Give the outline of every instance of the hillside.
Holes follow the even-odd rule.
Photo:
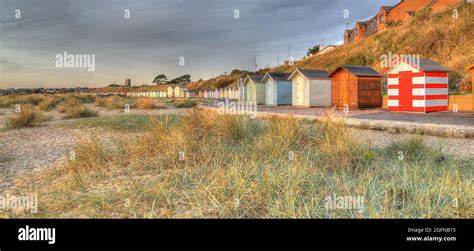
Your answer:
[[[275,68],[259,70],[259,72],[271,71],[275,72],[289,72],[297,68],[316,68],[331,71],[341,64],[369,65],[378,71],[382,70],[380,63],[380,56],[388,53],[418,55],[422,58],[432,58],[451,69],[450,80],[450,89],[465,91],[471,89],[470,74],[466,67],[474,63],[474,6],[470,4],[464,4],[458,7],[458,19],[453,17],[453,8],[440,13],[433,13],[428,10],[419,11],[409,22],[385,30],[363,40],[338,47],[338,48],[325,54],[298,61],[294,66],[282,66]],[[239,78],[233,75],[227,75],[204,81],[203,86],[213,86],[216,80],[223,82]]]
[[[380,63],[381,55],[393,54],[418,55],[422,58],[432,58],[451,69],[450,80],[450,91],[467,91],[471,89],[471,83],[470,74],[466,67],[474,63],[474,6],[470,4],[463,4],[457,7],[458,18],[453,17],[455,13],[453,8],[447,10],[440,13],[434,13],[428,9],[417,12],[413,18],[409,21],[384,30],[372,36],[360,41],[341,46],[334,50],[322,55],[315,56],[301,60],[292,66],[281,66],[274,68],[258,70],[259,74],[267,71],[276,72],[290,72],[297,68],[304,68],[323,69],[331,71],[342,64],[350,64],[371,66],[378,71],[382,70]],[[237,79],[245,76],[246,72],[233,71],[235,74],[222,75],[206,80],[202,80],[186,85],[191,89],[213,89],[232,85],[236,86]],[[140,90],[150,90],[157,87],[140,87]],[[341,39],[344,34],[341,30]],[[112,88],[106,88],[109,92]]]

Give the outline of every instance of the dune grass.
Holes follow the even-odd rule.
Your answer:
[[[87,108],[87,107],[83,105],[83,101],[76,96],[68,96],[63,102],[58,105],[58,112],[60,113],[64,113],[63,119],[70,119],[85,118],[98,116],[98,112]]]
[[[125,114],[121,115],[102,117],[97,117],[87,118],[80,120],[68,121],[59,125],[71,128],[93,128],[97,127],[114,130],[126,132],[144,132],[150,128],[150,119],[154,117],[158,119],[162,117],[159,115],[154,116],[142,114]],[[178,117],[169,117],[177,121],[178,121]]]
[[[111,110],[116,109],[124,109],[127,107],[131,109],[135,108],[136,109],[146,110],[151,109],[164,108],[162,101],[155,98],[143,97],[136,98],[128,97],[116,96],[100,97],[101,96],[95,98],[95,105],[106,108]]]
[[[419,137],[384,148],[376,148],[353,139],[341,119],[328,115],[323,122],[309,122],[290,118],[270,117],[263,119],[253,119],[242,116],[218,115],[213,111],[194,109],[182,117],[164,115],[150,118],[150,127],[134,139],[118,140],[112,143],[94,138],[86,139],[75,148],[76,159],[50,171],[24,178],[18,182],[12,193],[38,192],[40,199],[40,214],[2,215],[6,217],[93,217],[148,218],[165,217],[182,218],[193,217],[216,218],[473,218],[472,161],[458,159],[445,155],[437,148],[426,146]],[[334,194],[341,196],[363,196],[365,200],[364,210],[331,209],[325,208],[325,198]]]
[[[48,120],[48,117],[47,117],[40,111],[34,107],[30,104],[19,104],[19,112],[12,116],[8,118],[7,122],[6,124],[7,128],[15,128],[30,127],[34,127],[39,126],[41,122]]]

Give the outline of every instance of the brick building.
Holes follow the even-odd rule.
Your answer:
[[[407,20],[418,11],[424,8],[429,8],[435,11],[440,11],[444,9],[461,3],[464,0],[400,0],[402,1],[393,6],[381,6],[377,14],[377,15],[366,21],[358,21],[353,29],[346,30],[344,34],[344,44],[354,41],[359,41],[364,38],[376,33],[386,28],[386,24],[389,22],[394,22]]]

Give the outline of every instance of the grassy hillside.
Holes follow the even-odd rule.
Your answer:
[[[432,58],[451,69],[450,80],[450,90],[455,91],[466,91],[471,89],[471,83],[470,74],[466,67],[474,63],[474,44],[472,39],[474,32],[474,6],[470,4],[464,4],[457,7],[458,18],[454,18],[454,9],[452,8],[440,13],[434,13],[427,9],[419,12],[409,21],[387,29],[361,41],[341,46],[331,52],[299,61],[294,66],[284,66],[268,69],[262,69],[257,72],[262,73],[267,71],[278,72],[289,72],[297,68],[307,68],[324,69],[330,71],[343,64],[368,65],[381,72],[380,55],[395,54],[403,54],[418,55],[422,58]],[[189,85],[194,89],[218,88],[236,84],[237,79],[246,73],[238,72],[235,74],[223,75],[207,80],[201,80]],[[343,35],[341,30],[341,38]]]
[[[470,4],[465,4],[458,7],[458,19],[453,17],[453,8],[440,13],[433,13],[429,10],[420,11],[409,21],[398,26],[387,29],[361,41],[344,45],[331,52],[299,61],[294,66],[281,66],[276,68],[259,70],[262,72],[268,71],[289,72],[297,68],[316,68],[331,71],[342,64],[368,65],[381,72],[380,56],[388,53],[418,55],[423,58],[431,58],[446,66],[452,70],[450,82],[452,90],[470,90],[470,72],[464,68],[474,63],[474,45],[473,41],[474,27],[474,6]],[[231,79],[235,76],[219,76],[218,80],[225,81],[221,78]],[[215,80],[211,79],[202,85],[210,84]]]
[[[468,89],[470,78],[469,72],[465,68],[474,62],[474,45],[473,41],[474,27],[474,6],[468,4],[458,7],[458,19],[454,18],[452,9],[439,13],[432,13],[428,10],[419,11],[414,18],[402,25],[385,30],[375,35],[358,42],[348,44],[326,54],[301,61],[291,67],[287,66],[271,69],[277,71],[290,71],[297,67],[306,68],[316,68],[325,69],[330,71],[342,64],[368,65],[381,72],[380,57],[389,53],[396,54],[403,54],[418,55],[422,58],[432,58],[451,69],[451,89]]]

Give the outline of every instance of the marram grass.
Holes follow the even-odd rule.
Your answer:
[[[166,116],[150,117],[149,128],[137,138],[120,140],[111,144],[97,139],[86,139],[75,148],[76,158],[57,168],[19,181],[12,193],[37,192],[39,197],[39,213],[10,212],[4,213],[3,217],[153,218],[381,218],[473,218],[472,161],[459,159],[444,154],[437,148],[425,145],[419,136],[384,148],[374,148],[352,138],[341,120],[328,115],[323,122],[310,122],[289,118],[270,117],[263,119],[252,119],[244,116],[218,115],[212,111],[195,109],[184,117]],[[363,210],[328,208],[326,204],[327,196],[361,196],[364,200]]]

